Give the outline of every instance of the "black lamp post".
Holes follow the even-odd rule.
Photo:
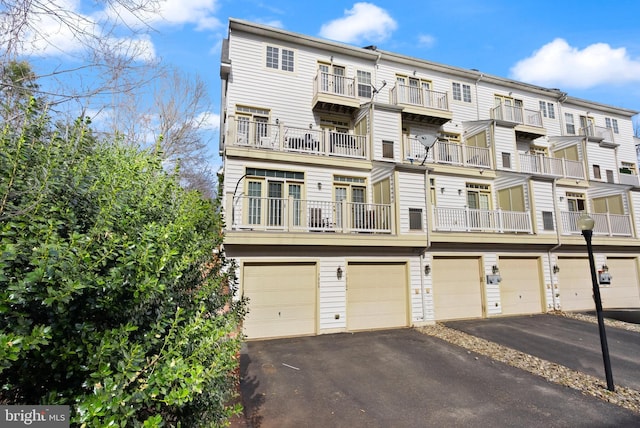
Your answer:
[[[603,316],[601,299],[593,254],[592,241],[592,235],[595,222],[589,215],[585,213],[578,218],[577,223],[586,241],[589,259],[592,282],[593,293],[596,309],[602,351],[607,385],[607,389],[610,391],[615,391],[613,380],[605,329]]]

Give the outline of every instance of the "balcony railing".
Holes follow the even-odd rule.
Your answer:
[[[590,126],[584,127],[579,129],[579,135],[591,137],[607,142],[614,143],[614,135],[612,129],[604,127],[592,125],[588,125]]]
[[[230,125],[231,129],[230,140],[232,145],[257,148],[268,149],[279,151],[294,152],[318,155],[338,156],[364,159],[368,158],[368,136],[350,134],[332,131],[284,126],[283,124],[271,124],[257,121],[235,120],[230,117]]]
[[[585,178],[583,166],[582,162],[569,160],[562,158],[556,158],[539,155],[524,154],[520,153],[520,166],[521,172],[534,174],[581,179]]]
[[[448,96],[446,92],[440,92],[413,86],[404,85],[400,84],[396,84],[390,91],[391,103],[395,105],[404,104],[424,107],[438,110],[449,111]]]
[[[355,232],[379,234],[390,234],[392,230],[392,204],[377,204],[305,200],[290,198],[278,198],[243,196],[232,197],[231,224],[233,230],[283,231],[292,232],[329,232],[350,233]]]
[[[434,209],[434,230],[439,231],[491,232],[498,233],[515,232],[532,233],[532,224],[529,212],[521,212],[497,210],[488,210],[464,208],[445,208],[436,206]]]
[[[523,107],[511,106],[501,104],[491,109],[491,114],[490,115],[492,119],[500,120],[510,122],[541,128],[543,127],[542,116],[540,111],[525,109]]]
[[[356,94],[355,90],[356,86],[356,78],[349,78],[343,75],[329,73],[323,71],[319,71],[314,79],[314,88],[316,93],[320,93],[345,97],[356,98]]]
[[[485,168],[490,168],[491,162],[490,148],[470,146],[455,143],[439,141],[427,152],[426,148],[415,137],[411,137],[405,140],[405,150],[406,158],[414,162],[424,160],[426,155],[426,161],[431,162],[449,164],[463,166],[471,166]]]
[[[631,219],[630,215],[625,215],[606,213],[590,213],[589,215],[594,219],[595,225],[593,231],[594,235],[621,236],[633,236]],[[581,232],[577,224],[578,219],[584,212],[568,211],[561,211],[562,229],[563,234],[580,234]]]

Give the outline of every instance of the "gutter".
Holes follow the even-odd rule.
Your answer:
[[[425,267],[424,260],[426,252],[430,249],[431,245],[430,227],[429,224],[431,204],[429,197],[429,167],[425,168],[424,181],[425,206],[429,208],[426,214],[426,246],[422,250],[420,254],[420,270],[421,292],[422,321],[426,323],[425,289]]]
[[[548,260],[550,281],[552,294],[552,299],[553,309],[557,310],[556,294],[554,281],[554,277],[553,268],[551,262],[551,254],[555,251],[562,246],[560,235],[560,221],[559,210],[556,197],[557,195],[557,182],[558,178],[554,178],[552,185],[553,204],[554,206],[555,218],[557,219],[556,230],[556,235],[557,241],[555,245],[548,250]]]

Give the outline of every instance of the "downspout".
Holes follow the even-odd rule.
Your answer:
[[[482,79],[484,77],[483,73],[480,73],[476,81],[475,86],[476,98],[475,96],[476,106],[477,116],[477,120],[480,120],[480,115],[478,97],[478,84]]]
[[[561,247],[560,228],[560,223],[559,208],[557,202],[557,186],[556,186],[558,178],[554,178],[552,185],[552,193],[555,216],[556,219],[558,219],[556,226],[556,237],[557,241],[555,245],[548,250],[548,262],[549,268],[550,282],[552,294],[552,298],[553,310],[557,310],[556,293],[556,288],[554,282],[554,276],[553,267],[551,263],[551,254],[559,248]]]
[[[426,246],[422,250],[420,254],[420,268],[421,290],[422,322],[426,322],[425,288],[425,277],[426,275],[425,270],[424,259],[426,252],[431,248],[430,227],[429,221],[430,217],[431,205],[429,191],[430,191],[429,180],[429,169],[425,167],[424,182],[425,193],[426,219]]]

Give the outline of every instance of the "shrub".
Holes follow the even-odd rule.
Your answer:
[[[100,143],[92,136],[88,120],[81,120],[61,130],[54,130],[46,116],[30,109],[21,130],[5,125],[0,136],[0,402],[9,403],[71,405],[72,423],[82,426],[218,426],[240,409],[229,405],[236,389],[235,369],[241,340],[236,334],[243,312],[243,302],[234,302],[225,289],[234,283],[233,270],[221,251],[223,235],[217,202],[202,199],[198,193],[183,191],[174,175],[164,171],[159,156],[114,143]]]

